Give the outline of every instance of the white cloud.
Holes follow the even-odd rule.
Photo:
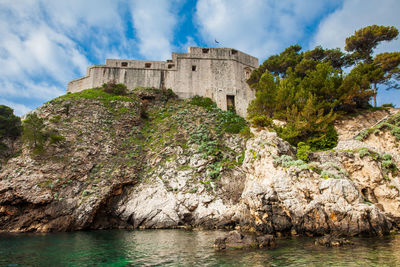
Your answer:
[[[382,1],[370,0],[346,0],[341,8],[337,10],[325,18],[320,24],[317,32],[312,43],[314,45],[321,45],[327,48],[334,48],[338,47],[344,50],[345,41],[346,37],[351,36],[357,30],[366,26],[375,24],[389,26],[394,26],[400,29],[399,11],[400,9],[400,1],[396,0],[386,0]],[[389,43],[383,43],[377,48],[376,52],[399,50],[400,44],[400,39]]]
[[[237,0],[200,0],[197,2],[196,19],[202,36],[207,41],[209,45],[213,45],[215,37],[223,46],[236,48],[261,58],[265,58],[270,55],[277,53],[288,46],[299,42],[307,36],[307,27],[311,26],[327,12],[333,8],[339,6],[338,2],[332,4],[332,1],[324,0],[303,1],[291,0],[283,1]]]
[[[0,93],[3,103],[10,103],[19,110],[23,112],[37,104],[48,100],[65,92],[67,82],[84,74],[88,65],[94,60],[104,62],[105,56],[112,53],[117,58],[121,53],[115,51],[128,51],[127,46],[133,43],[125,38],[124,24],[119,13],[121,1],[99,0],[89,0],[85,1],[75,0],[62,1],[44,0],[24,0],[14,1],[0,0],[0,65]],[[17,106],[16,100],[10,101],[11,97],[23,103]]]
[[[171,56],[173,36],[173,31],[177,22],[177,18],[178,6],[180,6],[180,1],[158,0],[137,0],[132,2],[131,9],[132,19],[138,40],[139,53],[147,59],[152,60],[165,60]]]

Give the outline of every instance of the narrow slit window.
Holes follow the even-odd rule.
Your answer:
[[[196,71],[197,68],[196,65],[192,65],[192,71]]]
[[[122,62],[121,65],[123,67],[127,67],[128,66],[128,62]]]
[[[174,64],[168,64],[168,69],[170,69],[174,67]]]
[[[145,68],[150,68],[151,67],[151,63],[145,63]]]
[[[208,53],[209,51],[209,49],[207,48],[203,48],[202,51],[204,53]]]

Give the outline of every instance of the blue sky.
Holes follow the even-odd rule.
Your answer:
[[[361,27],[373,24],[395,26],[400,29],[400,0],[301,0],[158,0],[0,0],[0,104],[11,106],[17,115],[21,115],[60,95],[65,94],[66,86],[69,81],[85,75],[87,65],[104,64],[106,58],[161,60],[169,59],[172,52],[186,52],[189,46],[216,46],[215,39],[220,42],[219,46],[235,48],[260,58],[260,63],[271,55],[278,53],[290,45],[298,43],[306,50],[319,45],[328,48],[343,48],[345,38]],[[400,107],[400,90],[385,91],[382,87],[378,95],[378,104],[393,103]],[[398,51],[400,47],[400,39],[377,47],[376,52]]]

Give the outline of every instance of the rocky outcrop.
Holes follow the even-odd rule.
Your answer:
[[[345,152],[321,152],[314,155],[314,161],[307,164],[289,157],[294,152],[290,145],[283,141],[273,132],[263,131],[256,133],[256,137],[248,141],[244,166],[248,174],[246,180],[241,202],[243,208],[240,217],[243,225],[252,225],[258,232],[273,233],[311,235],[321,235],[327,233],[339,233],[347,236],[365,234],[381,235],[387,233],[392,227],[390,220],[377,206],[367,202],[363,196],[362,187],[354,181],[352,176],[341,163],[346,159],[354,157]],[[374,171],[381,171],[376,165]],[[368,177],[373,180],[376,177]]]
[[[400,175],[388,166],[388,160],[374,150],[373,144],[366,150],[359,150],[369,144],[354,140],[341,140],[355,145],[355,149],[338,146],[335,150],[313,153],[309,163],[296,159],[296,150],[272,132],[253,129],[254,136],[247,140],[238,134],[229,134],[220,127],[225,117],[217,110],[205,109],[181,100],[172,99],[165,92],[144,90],[128,96],[117,97],[85,92],[63,96],[48,103],[35,112],[45,120],[46,128],[66,138],[57,143],[47,143],[45,152],[36,155],[19,140],[15,145],[17,153],[0,169],[0,231],[68,231],[86,229],[129,228],[211,228],[240,229],[240,242],[248,243],[242,232],[255,232],[261,235],[321,235],[334,233],[347,236],[360,235],[384,235],[397,225],[400,217],[399,200]],[[254,244],[270,246],[267,240],[251,239]],[[231,243],[227,237],[217,243],[222,247]]]

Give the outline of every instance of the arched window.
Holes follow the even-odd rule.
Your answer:
[[[245,67],[244,70],[244,72],[246,80],[249,79],[252,71],[249,67]]]

